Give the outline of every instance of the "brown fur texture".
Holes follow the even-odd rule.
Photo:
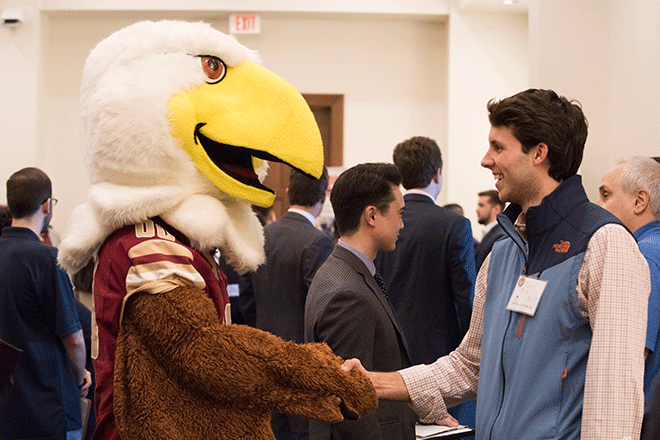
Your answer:
[[[340,396],[351,410],[363,415],[373,411],[377,405],[375,390],[367,377],[355,371],[348,373],[339,370],[342,360],[333,354],[325,344],[296,344],[247,326],[220,324],[212,301],[202,291],[187,287],[180,287],[163,294],[136,294],[127,304],[117,344],[114,384],[114,409],[116,421],[122,439],[172,439],[275,440],[270,424],[271,411],[291,413],[332,422],[343,420],[339,410],[328,398],[332,395]]]

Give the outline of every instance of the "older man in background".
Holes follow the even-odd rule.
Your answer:
[[[618,164],[603,177],[599,189],[599,197],[598,204],[612,213],[632,232],[637,240],[641,252],[649,264],[651,280],[651,293],[649,297],[647,330],[645,352],[644,394],[648,399],[654,379],[660,370],[660,283],[660,164],[652,158],[642,157],[635,157]]]

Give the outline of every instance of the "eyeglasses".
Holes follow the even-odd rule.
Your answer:
[[[55,198],[51,198],[52,204],[53,206],[57,205],[58,201],[59,200]]]

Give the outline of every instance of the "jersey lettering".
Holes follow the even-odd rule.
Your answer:
[[[174,242],[176,238],[161,226],[155,223],[151,220],[146,221],[135,225],[135,233],[137,238],[152,238],[156,236],[159,238]]]

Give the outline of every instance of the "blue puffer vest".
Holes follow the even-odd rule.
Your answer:
[[[513,223],[522,210],[518,205],[512,205],[497,219],[508,236],[494,245],[490,259],[484,314],[481,361],[477,407],[477,435],[479,439],[579,439],[586,367],[592,335],[589,321],[581,313],[577,304],[576,285],[585,250],[594,232],[607,223],[620,223],[613,215],[588,201],[578,175],[566,180],[537,206],[529,208],[526,216],[528,248],[514,229]],[[548,281],[534,316],[528,316],[505,309],[520,275],[524,275]]]

